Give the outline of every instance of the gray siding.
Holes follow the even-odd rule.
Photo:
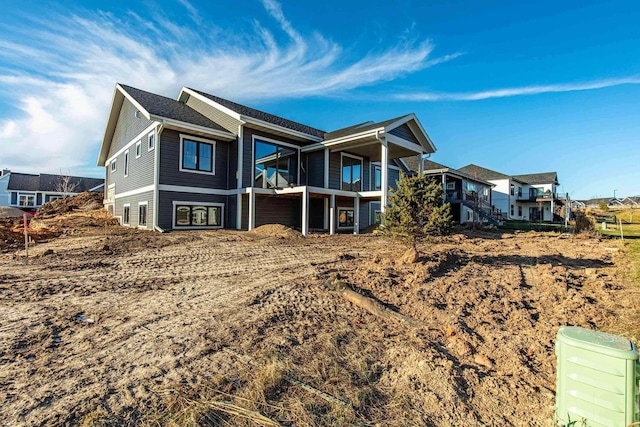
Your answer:
[[[153,191],[151,191],[135,195],[116,199],[115,202],[115,207],[114,216],[119,217],[120,221],[122,219],[123,211],[123,206],[126,204],[130,204],[130,226],[136,227],[139,225],[138,210],[140,202],[147,202],[147,229],[153,229],[154,202],[153,197]]]
[[[307,185],[312,186],[320,187],[324,187],[324,150],[315,151],[308,154],[307,159],[306,169],[307,173]]]
[[[369,212],[370,212],[369,219],[369,224],[374,224],[375,222],[375,210],[380,211],[381,209],[381,203],[379,202],[371,202],[369,203],[370,207]]]
[[[359,229],[363,229],[367,228],[370,224],[369,213],[369,208],[370,202],[361,202],[360,204],[359,215]]]
[[[146,134],[141,140],[141,157],[136,159],[136,144],[133,145],[124,152],[118,155],[116,159],[116,171],[111,173],[110,165],[107,169],[107,186],[112,183],[115,183],[116,193],[117,194],[133,190],[154,184],[154,168],[155,150],[148,151],[148,140]],[[125,177],[124,158],[127,151],[129,152],[129,167],[128,176]]]
[[[258,137],[261,136],[272,140],[279,141],[300,147],[300,142],[277,135],[271,134],[255,129],[244,126],[243,135],[243,174],[242,172],[243,187],[248,187],[252,186],[253,164],[253,147],[252,136],[254,135]]]
[[[167,185],[174,185],[215,189],[229,189],[228,182],[228,167],[229,143],[222,141],[215,141],[215,152],[214,156],[215,170],[215,175],[186,172],[180,171],[180,132],[172,130],[164,130],[161,135],[159,143],[160,151],[160,184]]]
[[[233,134],[237,134],[239,126],[241,122],[214,107],[190,95],[186,102],[186,105],[192,108],[221,126]]]
[[[294,198],[275,196],[256,195],[256,227],[266,224],[282,224],[291,227],[301,228],[301,198]]]
[[[395,190],[397,187],[397,182],[399,179],[400,175],[400,171],[398,170],[389,168],[388,171],[388,186]]]
[[[109,158],[115,153],[126,145],[141,132],[152,124],[153,122],[140,115],[140,119],[135,117],[136,107],[129,101],[125,98],[120,112],[107,158]]]
[[[419,145],[420,143],[411,130],[409,126],[406,123],[402,125],[389,131],[390,134],[394,135],[412,142]]]
[[[228,216],[229,198],[235,205],[235,196],[231,197],[225,196],[178,192],[159,191],[159,216],[158,223],[159,227],[165,230],[169,230],[173,229],[173,201],[211,203],[223,203],[223,224],[224,228],[229,228],[228,223]]]

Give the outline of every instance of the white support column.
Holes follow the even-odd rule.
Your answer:
[[[385,214],[388,201],[388,165],[388,144],[385,138],[382,138],[381,141],[381,204],[381,212],[383,216]]]
[[[443,201],[446,201],[446,175],[444,172],[442,175],[442,181],[443,197]],[[461,199],[464,200],[464,194],[461,194]]]
[[[329,220],[329,229],[330,235],[334,235],[336,232],[336,226],[335,222],[336,214],[336,209],[335,194],[331,194],[330,199]]]
[[[422,154],[418,155],[418,172],[419,176],[422,176],[424,171],[424,164]]]
[[[309,224],[309,196],[308,187],[304,185],[304,189],[302,193],[302,236],[308,236]]]
[[[329,170],[330,152],[328,148],[327,147],[324,151],[324,188],[329,188]]]
[[[243,184],[242,179],[243,157],[243,146],[244,142],[243,133],[243,127],[241,123],[238,127],[237,142],[238,140],[237,153],[237,165],[236,175],[237,185],[237,189],[241,189]],[[236,215],[237,229],[240,230],[242,229],[242,194],[239,193],[237,196],[237,210]]]
[[[242,228],[242,194],[238,194],[237,197],[237,210],[236,214],[237,230],[241,230]]]
[[[249,232],[255,228],[255,199],[256,195],[252,187],[248,187],[249,193],[249,197],[248,228]]]
[[[360,228],[359,224],[360,210],[359,212],[360,202],[360,197],[358,196],[354,198],[354,228],[353,233],[355,234],[359,234],[359,228]]]
[[[324,197],[326,198],[323,199],[324,203],[324,211],[323,224],[323,228],[324,230],[328,230],[329,226],[329,217],[330,213],[329,206],[329,198]]]

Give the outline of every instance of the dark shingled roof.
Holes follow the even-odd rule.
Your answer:
[[[525,174],[519,175],[514,175],[513,178],[528,184],[538,184],[557,183],[557,172],[546,172],[544,173]]]
[[[475,176],[481,179],[486,180],[505,179],[509,178],[509,176],[496,171],[481,167],[474,164],[470,164],[466,166],[458,169],[458,170],[468,174],[472,176]]]
[[[369,130],[387,126],[407,116],[408,115],[404,115],[398,117],[380,122],[367,122],[347,127],[332,131],[324,135],[325,140],[329,140],[344,137],[351,135],[360,133]]]
[[[37,192],[35,191],[46,192],[58,192],[57,187],[62,179],[62,175],[42,174],[38,175],[17,173],[12,172],[9,178],[8,190],[24,191]],[[103,179],[72,176],[70,178],[70,185],[77,185],[73,193],[78,193],[90,190],[105,183]]]
[[[215,96],[204,92],[189,88],[191,90],[241,115],[249,117],[286,128],[320,138],[324,138],[325,132],[321,130],[296,122],[268,113]]]
[[[449,167],[427,159],[423,159],[424,168],[424,172],[446,169],[452,174],[454,174],[469,180],[475,181],[489,186],[494,185],[479,177],[460,170]],[[411,156],[413,157],[402,158],[413,171],[418,171],[418,160],[416,156]]]
[[[148,92],[125,85],[121,84],[119,85],[142,106],[146,110],[152,115],[154,115],[187,123],[205,127],[221,131],[228,133],[228,131],[219,125],[190,107],[180,102],[170,98]]]

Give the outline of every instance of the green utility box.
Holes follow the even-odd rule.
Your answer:
[[[637,370],[638,352],[633,343],[626,339],[610,334],[577,327],[570,326],[561,328],[557,334],[555,348],[557,359],[556,404],[555,423],[561,426],[625,427],[638,421],[638,399]]]

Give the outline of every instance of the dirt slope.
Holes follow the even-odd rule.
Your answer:
[[[548,425],[553,412],[555,381],[553,343],[558,326],[568,324],[608,329],[625,320],[622,313],[632,305],[626,286],[615,273],[620,254],[616,243],[537,233],[468,235],[458,234],[424,246],[420,262],[412,266],[396,262],[405,250],[376,236],[313,236],[309,238],[280,238],[228,231],[160,234],[110,226],[108,239],[95,232],[67,236],[36,247],[29,265],[9,254],[0,255],[0,418],[14,425],[66,425],[189,424],[255,425],[245,415],[232,415],[214,402],[229,402],[287,425]],[[419,330],[384,321],[346,302],[332,287],[336,277],[401,313],[430,325]],[[309,388],[286,381],[293,376]],[[334,400],[319,395],[314,389],[328,393]]]

